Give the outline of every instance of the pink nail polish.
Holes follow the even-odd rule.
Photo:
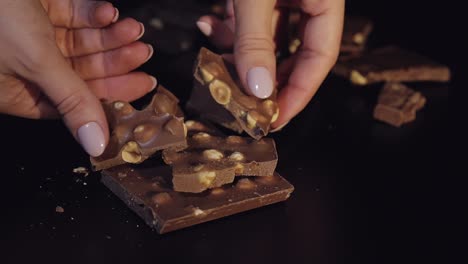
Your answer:
[[[95,122],[90,122],[78,128],[77,135],[79,142],[87,153],[91,156],[95,157],[100,156],[104,152],[105,146],[105,139],[103,131],[99,124]]]
[[[273,83],[270,72],[264,67],[254,67],[249,70],[247,74],[247,83],[250,90],[256,97],[264,99],[268,97],[272,94],[273,90]]]
[[[119,16],[119,10],[117,8],[113,8],[115,9],[115,13],[113,19],[112,18],[112,23],[114,23],[118,20]]]
[[[205,22],[201,21],[197,21],[196,24],[199,29],[205,36],[209,37],[212,33],[212,26],[209,24]]]

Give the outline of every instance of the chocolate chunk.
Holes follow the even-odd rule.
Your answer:
[[[170,148],[180,149],[186,147],[186,129],[183,120],[183,114],[178,105],[178,99],[164,87],[159,86],[150,104],[144,109],[140,111],[136,110],[127,102],[119,101],[103,104],[109,124],[111,132],[109,143],[102,155],[98,157],[91,157],[91,161],[94,170],[99,170],[125,163],[141,163],[159,150]]]
[[[168,150],[163,150],[163,158],[165,162],[173,167],[173,180],[174,190],[184,192],[198,193],[211,188],[219,187],[225,184],[232,183],[236,175],[253,176],[271,176],[276,168],[278,157],[273,139],[265,138],[258,140],[236,136],[222,137],[218,137],[205,132],[199,132],[187,137],[188,147],[182,151]]]
[[[244,131],[254,138],[259,139],[268,134],[271,124],[278,118],[279,110],[276,100],[276,91],[267,99],[261,99],[246,94],[241,90],[240,85],[233,66],[227,62],[220,56],[202,47],[199,53],[197,61],[195,65],[195,83],[187,107],[197,113],[203,118],[214,122],[238,132]]]
[[[334,67],[333,72],[338,75],[349,79],[354,85],[367,85],[373,83],[388,81],[404,81],[408,82],[417,81],[435,81],[444,82],[450,80],[450,71],[448,67],[416,53],[410,52],[394,46],[390,46],[375,50],[367,54],[363,54],[361,57],[339,62]]]
[[[340,52],[351,53],[356,53],[361,51],[365,48],[369,34],[372,32],[373,26],[372,21],[368,19],[363,17],[347,16],[344,21],[344,25],[341,45]]]
[[[416,111],[420,110],[425,105],[426,99],[420,92],[417,92],[400,83],[386,83],[379,95],[378,101],[373,114],[375,119],[382,121],[394,126],[398,127],[405,123],[415,120],[416,116]]]
[[[286,200],[295,188],[277,173],[268,177],[244,178],[238,177],[234,183],[198,194],[182,193],[174,191],[171,185],[171,171],[169,166],[131,166],[127,164],[102,171],[101,181],[131,209],[143,219],[150,227],[154,228],[161,234],[242,212]],[[123,178],[119,175],[128,175]]]

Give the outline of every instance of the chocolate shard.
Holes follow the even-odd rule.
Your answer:
[[[261,99],[246,94],[241,90],[240,85],[233,66],[218,55],[203,47],[199,53],[194,70],[195,81],[191,96],[186,107],[197,113],[203,118],[211,121],[238,132],[246,131],[252,138],[259,139],[269,133],[271,123],[277,120],[279,113],[279,109],[276,100],[276,90],[268,99]]]
[[[334,73],[350,80],[353,84],[361,86],[380,82],[405,82],[426,81],[445,82],[450,80],[450,71],[448,67],[423,56],[394,46],[387,46],[389,47],[380,48],[356,58],[338,62],[333,69]]]
[[[237,136],[216,136],[207,132],[199,132],[193,133],[194,126],[189,126],[187,141],[188,147],[180,152],[171,149],[163,150],[163,158],[166,163],[172,166],[173,186],[175,191],[197,193],[213,188],[219,187],[233,182],[235,176],[270,176],[274,173],[277,163],[278,157],[274,140],[267,138],[263,138],[259,140]]]
[[[109,143],[104,152],[101,156],[90,158],[94,170],[99,170],[126,163],[141,163],[158,151],[163,149],[170,148],[180,149],[186,147],[186,128],[184,124],[182,111],[178,105],[178,99],[169,91],[160,85],[151,102],[147,107],[140,111],[135,109],[127,102],[119,101],[103,104],[109,124],[111,132]]]
[[[174,191],[171,185],[171,169],[166,166],[132,166],[126,164],[102,171],[101,181],[131,209],[137,214],[151,227],[161,234],[169,232],[253,209],[286,200],[295,188],[277,173],[269,177],[237,178],[234,183],[198,194],[183,193]]]
[[[420,92],[417,92],[406,86],[400,83],[386,83],[379,95],[377,104],[374,109],[373,116],[376,119],[394,126],[399,127],[404,124],[415,120],[417,111],[421,109],[425,105],[426,99]]]

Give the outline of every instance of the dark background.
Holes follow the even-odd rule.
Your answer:
[[[392,1],[347,1],[347,13],[370,17],[375,23],[369,44],[370,49],[391,43],[419,52],[449,66],[454,74],[451,84],[416,84],[412,86],[428,97],[428,104],[417,115],[417,120],[398,129],[373,120],[371,114],[380,85],[363,88],[353,87],[340,78],[330,75],[307,108],[282,131],[271,136],[276,139],[280,158],[277,170],[297,188],[288,201],[164,235],[152,231],[117,198],[99,182],[99,174],[93,173],[87,177],[72,173],[73,167],[89,166],[89,159],[59,121],[36,121],[0,116],[0,135],[2,139],[1,171],[2,203],[0,243],[1,263],[49,262],[56,263],[151,262],[156,263],[177,262],[250,263],[419,263],[432,260],[448,262],[453,257],[444,251],[451,242],[450,213],[459,194],[453,180],[454,170],[452,165],[463,161],[452,154],[453,143],[462,144],[451,117],[454,105],[448,105],[464,83],[460,35],[466,32],[458,23],[457,9],[450,1],[438,2],[396,0]],[[192,62],[198,47],[207,44],[203,36],[195,30],[184,29],[195,42],[187,52],[158,52],[158,45],[167,45],[172,38],[156,39],[147,24],[146,41],[154,42],[155,56],[142,69],[157,76],[159,81],[173,91],[184,101],[190,92]],[[135,15],[145,21],[153,12],[144,1],[121,1],[114,1],[124,15]],[[54,211],[58,204],[66,210],[62,215]],[[187,7],[186,0],[173,9]]]

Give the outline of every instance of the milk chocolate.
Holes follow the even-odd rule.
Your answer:
[[[380,48],[356,58],[338,62],[333,69],[334,73],[350,80],[353,84],[361,86],[379,82],[403,82],[426,81],[446,82],[450,80],[450,71],[448,67],[423,56],[394,46],[387,46],[389,47]]]
[[[349,53],[357,53],[362,51],[365,47],[369,36],[373,29],[373,24],[371,20],[364,17],[350,16],[346,16],[344,21],[344,25],[342,39],[341,43],[340,52]]]
[[[260,99],[254,96],[247,95],[241,88],[241,84],[236,76],[236,72],[232,65],[224,60],[222,57],[212,52],[205,48],[201,48],[194,68],[195,83],[187,107],[198,114],[203,118],[211,121],[240,133],[244,131],[254,138],[259,139],[268,134],[271,124],[278,118],[279,110],[276,100],[276,90],[268,99]]]
[[[274,140],[269,138],[264,138],[257,140],[237,136],[217,137],[205,132],[199,132],[187,137],[187,148],[179,152],[169,149],[163,151],[163,158],[166,163],[172,166],[173,184],[175,191],[197,193],[233,182],[236,175],[251,176],[271,176],[276,168],[278,157]]]
[[[426,99],[420,92],[417,92],[406,86],[400,83],[386,83],[379,95],[377,104],[374,109],[373,116],[376,119],[394,126],[399,127],[405,123],[415,120],[416,116],[416,111],[420,110],[425,105]]]
[[[127,102],[119,101],[103,104],[109,124],[111,132],[110,140],[103,154],[98,157],[91,157],[91,161],[94,170],[99,170],[125,163],[141,163],[159,150],[170,148],[180,149],[186,147],[186,128],[183,121],[183,114],[178,104],[178,100],[173,94],[160,85],[150,104],[141,111],[135,109]]]
[[[173,191],[171,183],[171,167],[146,164],[155,160],[148,160],[144,163],[133,167],[129,163],[102,171],[101,181],[131,209],[138,215],[151,227],[161,234],[169,232],[238,213],[286,200],[295,188],[277,173],[268,177],[243,178],[239,176],[234,183],[198,194],[184,193]]]

